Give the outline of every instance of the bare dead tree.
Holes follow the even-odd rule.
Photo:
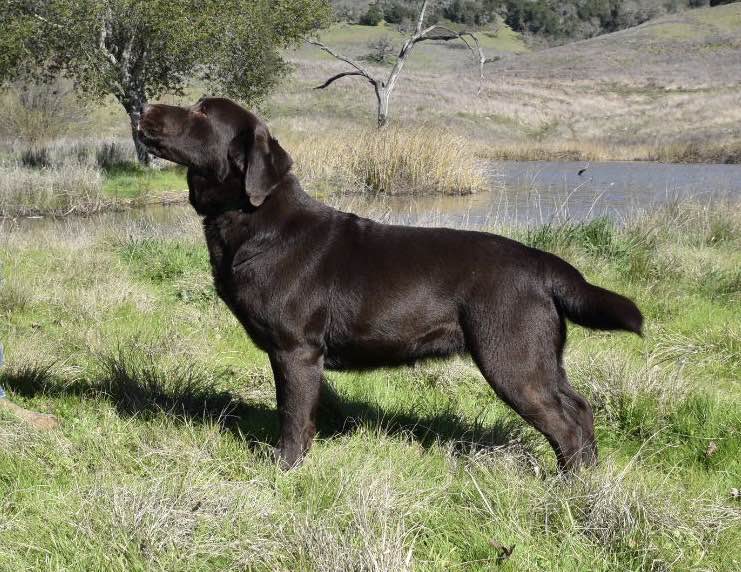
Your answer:
[[[337,53],[327,46],[317,40],[307,40],[311,44],[317,46],[335,58],[348,64],[352,69],[332,76],[326,82],[314,89],[325,89],[338,79],[354,76],[365,78],[374,89],[377,102],[377,119],[379,128],[385,126],[388,120],[390,98],[406,62],[413,49],[418,43],[429,40],[437,40],[441,41],[460,40],[469,48],[478,61],[480,72],[480,78],[477,96],[481,93],[484,76],[484,65],[499,59],[499,57],[489,58],[485,56],[478,39],[473,33],[466,31],[458,32],[447,27],[435,24],[425,28],[424,23],[425,15],[429,0],[423,0],[413,35],[405,41],[397,57],[395,64],[389,73],[386,79],[375,77],[366,69],[354,60]]]

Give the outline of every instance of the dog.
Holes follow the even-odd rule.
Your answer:
[[[424,358],[469,354],[498,396],[548,439],[564,472],[595,463],[597,458],[592,409],[587,401],[570,386],[562,362],[568,320],[589,328],[641,333],[643,316],[632,300],[587,282],[577,270],[559,257],[490,233],[448,229],[386,225],[333,209],[309,196],[292,173],[292,160],[258,116],[225,98],[203,98],[189,108],[155,104],[143,107],[137,129],[139,138],[153,155],[186,166],[190,203],[201,216],[216,290],[257,346],[268,354],[275,380],[280,433],[277,455],[285,468],[299,464],[312,444],[324,369],[364,369],[413,363]]]

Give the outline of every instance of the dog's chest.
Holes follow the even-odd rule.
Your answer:
[[[206,237],[215,289],[219,297],[223,300],[256,344],[262,347],[267,341],[273,328],[269,312],[272,290],[264,284],[266,273],[264,268],[256,268],[251,264],[254,254],[250,248],[243,245],[235,247],[225,240],[221,232],[206,228]]]

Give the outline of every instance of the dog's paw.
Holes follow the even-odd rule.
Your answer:
[[[277,463],[282,470],[290,470],[296,468],[301,465],[303,459],[303,455],[293,447],[280,446],[273,449],[275,459]]]

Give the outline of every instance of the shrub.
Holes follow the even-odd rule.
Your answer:
[[[17,139],[33,147],[65,135],[72,124],[78,126],[84,123],[88,115],[88,111],[83,103],[75,97],[69,82],[59,80],[48,83],[18,84],[5,93],[0,110],[0,134]]]
[[[391,58],[394,48],[391,38],[387,35],[384,35],[375,40],[371,41],[367,45],[370,51],[365,57],[366,60],[381,64],[388,62]]]
[[[443,15],[451,21],[465,24],[470,26],[475,25],[480,26],[485,25],[492,21],[495,17],[494,7],[491,2],[476,0],[454,0],[443,8]]]
[[[416,21],[418,14],[418,7],[411,5],[407,5],[397,0],[395,1],[386,1],[383,12],[385,20],[389,23],[400,24],[405,20],[409,20]]]

